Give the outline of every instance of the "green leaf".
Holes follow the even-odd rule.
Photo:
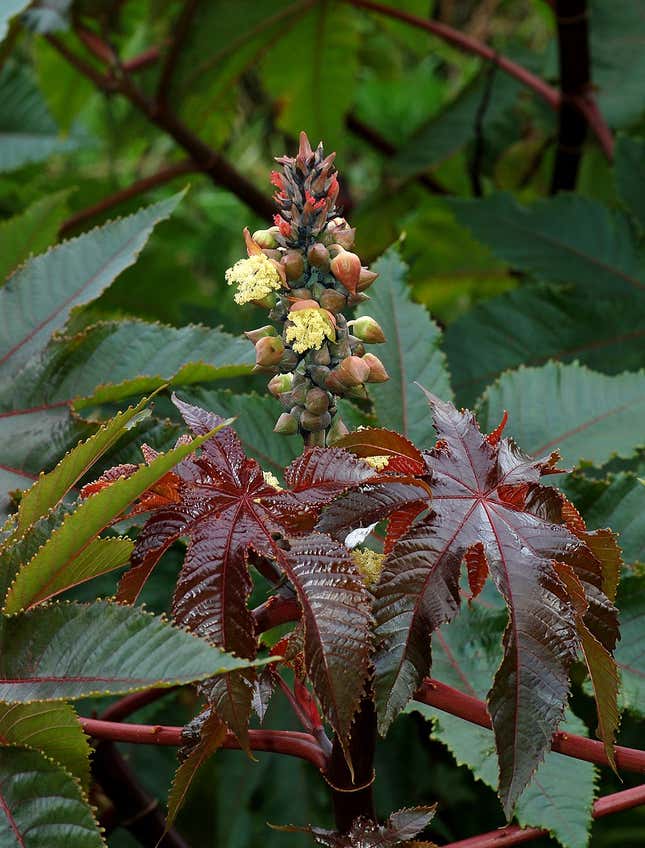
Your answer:
[[[352,102],[358,67],[359,30],[357,17],[353,10],[336,0],[324,0],[317,3],[292,26],[287,30],[286,35],[273,45],[262,65],[262,78],[267,89],[278,101],[277,123],[282,130],[297,135],[302,130],[306,131],[314,144],[323,138],[328,149],[338,150],[345,139],[344,126],[345,114]],[[287,71],[297,68],[297,72]]]
[[[20,535],[26,531],[27,527],[56,505],[99,458],[115,444],[123,434],[140,417],[151,398],[144,398],[140,403],[116,415],[87,440],[77,445],[63,457],[54,470],[40,476],[38,480],[22,497],[19,505],[15,535]]]
[[[627,372],[614,376],[599,374],[575,363],[568,365],[550,362],[541,368],[521,368],[503,374],[485,393],[479,405],[479,419],[483,430],[492,430],[499,422],[505,410],[509,413],[508,433],[532,455],[541,456],[557,449],[561,453],[564,466],[576,466],[585,461],[601,466],[614,456],[628,458],[634,455],[644,436],[633,425],[645,416],[645,372]]]
[[[73,708],[68,703],[36,703],[27,704],[15,704],[11,705],[0,703],[0,737],[6,743],[26,746],[40,751],[60,765],[79,780],[85,790],[90,786],[90,747]]]
[[[62,137],[58,129],[40,93],[26,71],[15,65],[8,63],[0,72],[0,172],[14,170],[28,163],[45,160],[55,153],[67,152],[76,149],[80,142],[72,136]]]
[[[272,431],[281,410],[279,404],[274,398],[255,394],[238,394],[225,390],[214,390],[198,388],[182,391],[182,398],[191,403],[210,410],[223,417],[236,418],[234,428],[240,439],[247,454],[257,460],[265,470],[281,475],[286,467],[302,452],[302,442],[300,437],[279,435]]]
[[[594,479],[579,473],[569,475],[562,481],[561,488],[583,516],[588,526],[592,529],[610,527],[619,534],[618,539],[625,562],[633,566],[645,563],[645,485],[637,475],[627,472],[621,472],[603,479]]]
[[[19,747],[0,747],[0,844],[6,848],[105,848],[106,844],[84,794],[73,777],[40,752]]]
[[[34,701],[56,701],[137,691],[153,686],[164,687],[190,683],[234,670],[264,663],[239,659],[141,609],[105,601],[89,604],[57,603],[35,609],[8,619],[5,623],[0,656],[0,700],[9,703],[28,703]]]
[[[136,320],[125,320],[117,322],[101,322],[72,337],[55,338],[38,357],[34,357],[22,371],[18,383],[8,378],[0,384],[0,403],[17,413],[39,406],[73,402],[75,410],[105,403],[113,403],[151,391],[167,384],[179,386],[249,375],[255,362],[253,347],[246,339],[234,337],[220,329],[191,325],[178,328]]]
[[[0,42],[6,37],[11,19],[26,7],[32,0],[4,0],[2,9],[0,9]]]
[[[626,216],[587,198],[571,194],[563,194],[537,202],[527,207],[516,202],[511,195],[500,193],[483,199],[450,201],[460,222],[471,230],[476,237],[490,246],[495,254],[513,267],[547,281],[575,284],[588,296],[590,292],[615,298],[642,292],[645,287],[643,265],[630,223]]]
[[[452,399],[452,393],[444,354],[439,348],[441,333],[423,306],[411,302],[405,280],[407,268],[395,248],[391,248],[372,267],[380,275],[370,290],[371,301],[359,308],[358,315],[369,314],[378,321],[384,332],[387,342],[378,352],[391,378],[383,384],[370,385],[370,393],[380,425],[399,432],[407,437],[420,447],[430,446],[434,441],[432,423],[428,414],[427,402],[416,381],[443,399]]]
[[[179,194],[145,208],[126,218],[116,220],[66,242],[31,260],[12,275],[0,292],[0,374],[13,373],[35,353],[43,348],[53,332],[65,325],[71,309],[97,297],[126,268],[133,264],[157,224],[169,216],[177,205],[183,194]]]
[[[549,358],[567,362],[576,359],[593,369],[612,374],[641,366],[645,332],[642,316],[645,306],[645,297],[601,298],[552,286],[541,285],[524,287],[476,305],[446,328],[444,345],[453,377],[453,385],[460,403],[470,407],[490,382],[502,372],[520,365],[543,365]]]
[[[627,576],[619,585],[617,605],[621,615],[621,639],[617,646],[615,654],[621,676],[621,701],[625,708],[645,718],[645,647],[643,636],[645,629],[645,573],[637,576]]]
[[[488,70],[483,75],[465,88],[441,113],[422,126],[406,144],[401,147],[391,162],[398,175],[409,177],[422,172],[458,151],[474,137],[477,113],[486,95]],[[490,134],[495,124],[505,117],[512,108],[521,90],[520,84],[506,74],[496,73],[482,124],[484,135]]]
[[[645,230],[645,140],[641,138],[632,138],[622,135],[617,138],[615,156],[615,171],[616,187],[621,201],[636,221],[641,231]]]
[[[183,459],[221,428],[217,427],[212,432],[194,439],[158,456],[147,465],[140,466],[131,476],[119,479],[84,500],[77,509],[67,515],[29,562],[21,567],[6,596],[4,613],[10,615],[26,609],[86,580],[125,564],[130,552],[128,540],[96,540],[96,536],[120,516],[127,507]]]
[[[592,72],[594,86],[598,88],[598,100],[601,113],[610,126],[623,127],[634,123],[645,111],[641,81],[645,75],[645,18],[642,5],[631,0],[591,0],[589,10],[591,42]]]
[[[44,197],[35,202],[22,213],[0,223],[0,286],[12,271],[32,255],[44,251],[56,238],[59,227],[67,215],[67,201],[71,190],[63,190]]]

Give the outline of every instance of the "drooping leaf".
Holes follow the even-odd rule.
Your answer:
[[[635,293],[633,297],[609,298],[589,297],[587,293],[570,291],[562,287],[537,285],[524,287],[478,304],[448,326],[445,335],[445,348],[453,378],[453,385],[459,401],[471,406],[488,385],[504,371],[521,365],[540,366],[550,359],[568,362],[575,360],[604,373],[612,374],[641,367],[645,330],[642,314],[645,309],[645,294]]]
[[[247,561],[250,552],[275,561],[294,585],[306,624],[305,661],[312,684],[330,722],[344,740],[348,738],[352,717],[361,695],[368,669],[369,641],[369,595],[346,549],[326,537],[286,538],[291,512],[283,520],[275,504],[283,494],[266,482],[258,462],[248,459],[236,434],[227,427],[205,442],[201,458],[186,461],[177,468],[179,500],[154,510],[138,538],[132,559],[133,567],[120,582],[119,598],[133,601],[161,555],[173,541],[184,534],[190,541],[175,592],[172,609],[177,622],[222,648],[251,659],[256,653],[255,625],[246,604],[252,586]],[[253,675],[229,675],[203,688],[209,702],[242,741],[246,740],[247,724],[251,708]],[[221,421],[216,415],[181,401],[174,400],[193,433],[204,433]],[[316,463],[296,464],[286,475],[296,483],[304,480],[303,489]],[[367,477],[371,476],[369,466],[349,458],[350,478],[355,480],[357,468]],[[343,611],[343,629],[337,629],[338,609]],[[321,468],[330,468],[320,450]],[[341,479],[340,490],[350,485],[347,477]]]
[[[75,779],[66,771],[40,752],[20,747],[0,747],[0,844],[7,848],[40,848],[45,845],[49,848],[107,848],[86,798]]]
[[[592,528],[611,527],[618,535],[618,540],[626,563],[634,566],[645,562],[645,483],[633,473],[622,472],[603,479],[596,480],[579,473],[567,477],[562,484],[562,489],[584,517],[587,525]]]
[[[471,413],[460,411],[428,394],[438,440],[435,448],[426,454],[427,472],[424,478],[431,489],[430,512],[398,540],[384,562],[380,581],[375,590],[376,637],[381,643],[375,659],[375,682],[380,728],[383,732],[412,696],[430,666],[430,634],[455,616],[460,606],[459,578],[461,562],[477,548],[509,610],[509,622],[504,637],[504,655],[489,697],[500,765],[500,795],[508,815],[542,759],[560,719],[568,691],[568,669],[580,644],[572,601],[553,566],[554,559],[567,562],[584,585],[589,611],[583,620],[610,651],[617,637],[616,611],[603,592],[603,565],[582,540],[588,536],[579,515],[568,512],[567,502],[552,488],[538,483],[541,475],[554,472],[556,456],[533,460],[508,439],[501,439],[499,428],[487,437],[480,432]],[[327,508],[318,526],[333,526],[337,535],[367,523],[373,512],[375,498],[365,485],[358,500],[355,491],[341,497]]]
[[[91,604],[53,604],[20,614],[5,621],[0,648],[0,700],[9,703],[70,700],[95,695],[121,694],[154,686],[165,687],[189,683],[248,666],[248,662],[225,653],[204,641],[138,608],[132,608],[106,601],[98,601]]]
[[[69,704],[59,703],[35,703],[26,704],[0,704],[0,738],[2,744],[23,745],[40,751],[78,779],[85,790],[90,786],[90,747],[73,708]]]
[[[30,560],[22,565],[7,593],[4,608],[5,614],[13,614],[48,599],[72,586],[125,564],[131,551],[129,540],[95,538],[103,531],[134,501],[164,477],[173,467],[207,440],[210,435],[206,434],[178,445],[164,454],[159,454],[146,465],[141,466],[125,477],[118,476],[115,480],[89,497],[76,509],[67,515]]]
[[[415,382],[429,387],[440,396],[448,399],[452,397],[445,357],[439,348],[440,332],[421,305],[412,303],[405,282],[407,267],[402,261],[396,249],[390,249],[372,268],[380,276],[370,291],[371,301],[357,310],[358,314],[370,314],[381,326],[388,342],[380,356],[390,377],[387,382],[370,386],[370,392],[380,424],[399,432],[419,445],[431,439],[432,427],[427,414],[427,405]]]
[[[67,213],[67,202],[70,190],[63,190],[43,197],[32,204],[22,213],[0,223],[0,286],[10,273],[31,256],[40,253],[56,240],[57,232]]]
[[[509,194],[495,194],[483,199],[450,201],[459,221],[470,229],[476,237],[490,246],[494,253],[514,268],[533,274],[541,280],[575,285],[587,295],[591,292],[613,298],[633,296],[636,291],[642,295],[645,284],[642,261],[632,227],[625,215],[579,195],[565,194],[539,201],[527,207],[519,204]]]
[[[617,191],[622,202],[634,219],[642,233],[645,229],[645,140],[626,136],[620,134],[616,143],[615,162],[615,175]]]
[[[351,104],[358,62],[359,33],[358,19],[353,10],[334,0],[326,0],[310,7],[285,33],[272,47],[262,64],[263,80],[268,90],[278,98],[278,126],[294,135],[304,129],[314,141],[322,139],[337,151],[342,144],[345,113]],[[300,68],[298,74],[285,74],[284,69],[288,66]]]
[[[169,216],[183,195],[176,195],[141,210],[127,218],[116,220],[66,242],[31,260],[14,273],[0,291],[0,375],[13,374],[35,353],[43,349],[52,333],[64,326],[72,308],[94,299],[126,268],[133,264],[157,224]]]
[[[521,368],[504,374],[485,393],[479,405],[479,417],[484,428],[492,428],[506,409],[509,414],[509,432],[534,456],[558,449],[565,465],[578,465],[585,460],[601,466],[614,456],[630,458],[644,439],[633,424],[645,415],[645,372],[628,372],[612,376],[603,375],[576,364],[564,365],[551,362],[540,368]]]
[[[408,439],[393,431],[380,428],[365,428],[349,434],[338,441],[337,446],[349,450],[357,456],[366,458],[375,457],[387,457],[387,463],[385,467],[390,471],[394,470],[401,473],[423,474],[425,469],[423,454]]]
[[[62,137],[41,95],[26,70],[8,62],[0,71],[0,172],[14,170],[28,163],[41,161],[48,158],[53,154],[71,151],[79,147],[79,141],[72,136]]]

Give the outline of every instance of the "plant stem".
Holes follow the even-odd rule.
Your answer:
[[[130,724],[80,717],[80,724],[88,735],[98,739],[136,744],[153,744],[161,746],[180,747],[185,743],[182,727],[174,726]],[[249,730],[251,750],[279,753],[307,760],[323,772],[327,766],[326,759],[317,741],[311,734],[293,731]],[[233,733],[228,733],[222,747],[229,749],[240,749],[240,745]]]
[[[295,597],[283,597],[279,595],[273,595],[265,602],[252,611],[255,622],[257,632],[261,633],[265,632],[273,627],[292,621],[296,621],[300,618],[301,610],[299,603]]]
[[[79,227],[87,221],[106,212],[116,206],[157,186],[165,184],[178,177],[198,170],[191,159],[186,159],[162,169],[151,175],[138,180],[127,187],[118,191],[95,204],[77,212],[64,221],[59,229],[59,236],[65,236]]]
[[[515,824],[486,833],[448,844],[443,848],[502,848],[522,844],[541,837],[549,835],[548,831],[536,828],[521,828]],[[645,804],[645,785],[643,785],[602,797],[595,801],[592,811],[592,817],[596,819]]]
[[[415,700],[428,704],[470,722],[489,729],[493,728],[491,720],[484,702],[433,679],[427,679],[414,696]],[[559,730],[553,737],[551,749],[565,755],[607,767],[609,763],[602,742]],[[645,773],[645,751],[615,745],[616,762],[619,769],[639,773]]]

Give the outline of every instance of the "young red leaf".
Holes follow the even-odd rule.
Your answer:
[[[376,456],[388,457],[387,470],[405,474],[423,474],[425,470],[425,465],[422,453],[405,437],[395,432],[382,428],[363,428],[348,434],[337,442],[337,446],[352,452],[357,456],[365,458]]]

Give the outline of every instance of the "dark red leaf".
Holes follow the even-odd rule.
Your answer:
[[[406,474],[419,475],[424,473],[425,465],[422,453],[405,437],[395,432],[382,428],[364,428],[348,434],[337,442],[337,447],[342,447],[360,457],[367,458],[375,456],[384,456],[389,458],[386,470]]]

